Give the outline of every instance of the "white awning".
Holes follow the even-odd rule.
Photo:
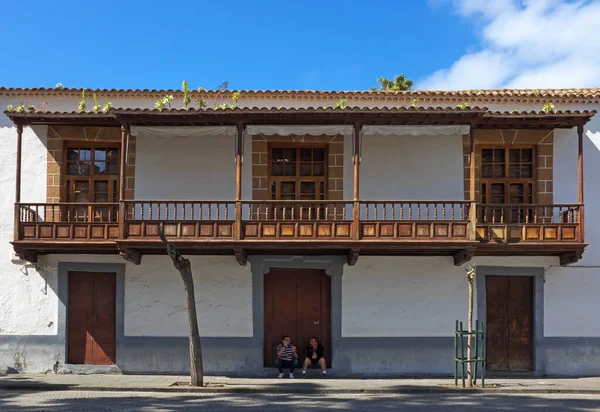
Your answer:
[[[425,125],[421,126],[417,125],[367,125],[362,128],[363,135],[380,135],[385,136],[394,135],[399,136],[403,135],[420,136],[449,135],[460,135],[469,134],[470,130],[470,125]]]
[[[236,136],[236,126],[131,126],[131,135],[138,136],[163,137],[195,137],[218,136]]]
[[[339,125],[320,125],[306,126],[302,125],[292,126],[278,126],[270,125],[258,126],[248,125],[246,128],[246,133],[250,135],[256,135],[260,134],[267,135],[279,135],[283,136],[296,135],[311,135],[315,136],[324,135],[351,135],[353,132],[353,126]]]

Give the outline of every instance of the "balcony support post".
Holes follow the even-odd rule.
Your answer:
[[[240,123],[237,126],[235,162],[236,166],[236,173],[235,214],[235,223],[234,238],[238,240],[242,238],[242,206],[241,202],[242,192],[242,172],[243,158],[244,136],[244,125]]]
[[[475,149],[475,124],[470,124],[469,143],[469,147],[470,151],[469,156],[469,166],[470,170],[469,177],[469,197],[470,201],[469,216],[469,240],[476,240],[476,225],[477,221],[476,200],[475,168],[476,164]]]
[[[119,230],[119,237],[122,241],[126,237],[125,228],[125,186],[126,154],[128,131],[127,125],[121,125],[121,136],[120,159],[119,182],[119,212],[118,216]]]
[[[583,178],[584,180],[583,159],[583,148],[584,126],[580,124],[577,128],[578,138],[578,190],[579,216],[579,241],[583,243],[584,241],[584,185]]]
[[[360,218],[359,175],[361,159],[361,149],[362,145],[361,138],[361,131],[362,125],[357,121],[354,126],[353,151],[354,177],[354,182],[353,199],[354,203],[353,208],[353,219],[352,238],[356,240],[360,239]]]
[[[21,167],[22,159],[21,161],[22,151],[22,139],[23,127],[21,124],[17,124],[17,131],[16,154],[16,186],[14,216],[14,240],[18,241],[20,236],[20,230],[19,226],[20,222],[20,207],[18,204],[21,200]]]

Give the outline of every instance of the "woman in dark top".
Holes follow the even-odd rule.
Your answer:
[[[320,366],[321,368],[323,377],[326,378],[327,377],[326,366],[326,362],[324,358],[324,347],[320,343],[316,337],[311,337],[309,341],[309,345],[305,348],[305,359],[302,374],[302,378],[306,378],[306,372],[309,367],[314,368]]]

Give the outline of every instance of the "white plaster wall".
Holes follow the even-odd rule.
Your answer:
[[[153,136],[151,137],[140,134],[137,138],[136,145],[135,199],[216,200],[235,200],[236,179],[234,157],[234,138],[230,136],[194,137],[182,137],[166,138]],[[247,198],[251,196],[252,179],[251,172],[251,140],[247,137],[242,175],[242,196]]]
[[[0,194],[0,257],[0,335],[51,335],[56,333],[57,313],[57,297],[54,291],[57,280],[55,274],[40,270],[31,265],[23,266],[13,262],[14,252],[10,243],[14,238],[14,216],[16,153],[16,127],[0,127]],[[47,127],[30,128],[26,127],[23,132],[22,149],[22,188],[21,201],[26,202],[45,202],[46,194],[46,166],[47,152],[46,145]],[[0,124],[6,124],[6,117],[0,114]],[[0,353],[3,349],[2,340],[0,336]]]
[[[596,267],[585,268],[581,267],[554,267],[546,272],[544,288],[544,336],[549,337],[600,337],[600,323],[597,315],[600,309],[599,299],[600,295],[600,268]]]
[[[462,136],[458,135],[449,136],[365,136],[363,140],[362,159],[360,166],[360,195],[361,199],[406,200],[464,200]],[[345,136],[344,185],[344,199],[353,199],[353,189],[352,136]]]
[[[140,266],[128,265],[125,286],[125,336],[188,336],[188,326],[183,284],[180,276],[167,256],[145,256]],[[252,308],[252,277],[249,265],[242,267],[230,256],[190,256],[193,271],[200,332],[203,337],[253,337]]]
[[[345,266],[342,278],[342,337],[430,337],[453,336],[455,321],[460,320],[466,321],[468,292],[464,269],[453,265],[452,257],[381,257],[361,256],[355,266]]]

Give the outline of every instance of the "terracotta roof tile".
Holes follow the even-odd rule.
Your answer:
[[[448,101],[459,101],[467,99],[471,102],[511,102],[524,103],[550,99],[554,102],[577,102],[596,103],[600,102],[600,88],[574,88],[570,89],[506,89],[445,91],[427,90],[392,91],[328,91],[306,90],[237,90],[241,94],[242,99],[264,99],[331,100],[344,98],[348,99],[382,101],[409,101],[413,99]],[[103,98],[135,97],[146,98],[158,98],[167,95],[181,96],[183,91],[171,89],[164,90],[150,89],[85,89],[88,96],[96,93]],[[13,96],[29,96],[33,97],[52,96],[76,97],[80,95],[82,89],[76,88],[20,88],[0,87],[0,95]],[[207,99],[218,97],[226,98],[236,90],[219,91],[210,90],[208,91],[192,91],[192,96],[200,96]]]

